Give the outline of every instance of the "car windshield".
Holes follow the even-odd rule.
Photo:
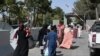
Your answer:
[[[93,25],[91,30],[94,32],[100,32],[100,24],[97,24]]]

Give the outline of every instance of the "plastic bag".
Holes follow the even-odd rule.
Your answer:
[[[48,56],[49,54],[48,47],[46,47],[44,51],[44,56]]]

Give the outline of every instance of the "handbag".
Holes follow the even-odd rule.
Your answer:
[[[28,39],[29,45],[29,49],[33,48],[35,45],[35,44],[34,40],[32,36],[31,35]]]

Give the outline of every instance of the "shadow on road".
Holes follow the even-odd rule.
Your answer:
[[[95,50],[97,51],[93,54],[95,55],[89,55],[92,56],[100,56],[100,50]]]
[[[79,48],[79,46],[72,46],[71,49],[75,49]]]
[[[78,37],[79,39],[83,39],[85,37]]]
[[[55,55],[58,56],[63,56],[63,54],[58,54],[60,55]]]
[[[61,53],[61,51],[56,51],[56,53]]]
[[[100,53],[95,53],[94,56],[100,56]]]
[[[64,55],[60,52],[62,51],[56,51],[56,56],[62,56]]]

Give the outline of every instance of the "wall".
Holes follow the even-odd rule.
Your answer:
[[[10,55],[13,51],[13,49],[10,44],[10,32],[6,30],[0,30],[0,56],[12,56]]]
[[[38,35],[39,31],[41,28],[42,27],[35,27],[37,28],[32,28],[31,32],[34,40],[37,40],[38,39]]]

